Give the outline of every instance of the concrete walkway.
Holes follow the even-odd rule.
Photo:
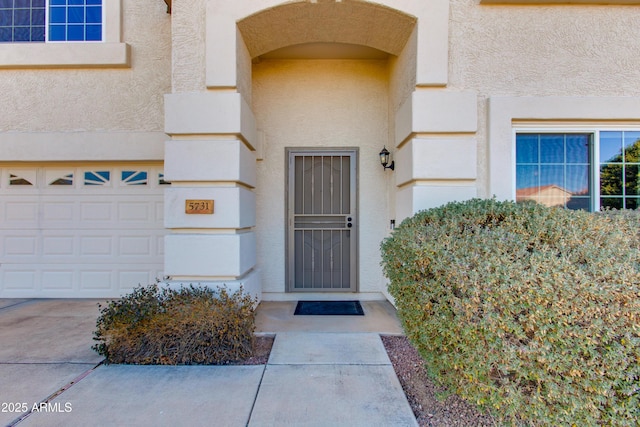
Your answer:
[[[276,339],[267,365],[251,366],[158,366],[100,365],[101,358],[90,349],[97,311],[96,301],[58,300],[0,300],[0,426],[183,426],[413,426],[417,424],[377,332],[350,330],[347,319],[307,318],[296,317],[287,331],[275,331]],[[314,322],[333,330],[341,323],[343,331],[296,331],[296,321],[304,324],[304,329]],[[261,322],[262,331],[275,328],[271,321]],[[277,309],[267,306],[266,312],[276,316]],[[290,315],[286,307],[279,318]],[[372,320],[389,309],[384,307]]]

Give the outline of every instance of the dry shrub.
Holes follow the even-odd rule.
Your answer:
[[[491,200],[470,200],[419,213],[407,220],[382,244],[383,264],[406,334],[421,354],[432,377],[460,396],[490,410],[505,424],[550,425],[637,425],[640,410],[640,212],[608,212],[603,214],[571,211],[527,203],[521,204]]]
[[[133,292],[118,300],[111,301],[105,306],[100,306],[101,314],[97,320],[94,340],[100,342],[92,348],[105,357],[108,363],[173,365],[180,364],[224,364],[245,359],[253,355],[255,320],[254,307],[257,301],[240,290],[230,295],[225,288],[213,289],[193,286],[176,290],[160,288],[155,284],[136,288]]]

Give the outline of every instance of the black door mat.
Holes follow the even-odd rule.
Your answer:
[[[364,312],[359,301],[298,301],[294,314],[295,315],[364,315]]]

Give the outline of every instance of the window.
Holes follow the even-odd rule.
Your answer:
[[[121,173],[121,182],[125,185],[147,185],[148,174],[147,171],[143,171],[123,170]]]
[[[633,209],[640,207],[640,131],[632,130],[596,130],[589,132],[562,133],[556,132],[543,133],[516,132],[516,201],[532,200],[550,206],[561,206],[571,209],[596,210],[604,208]]]
[[[109,171],[85,171],[84,176],[84,185],[107,186],[110,182],[111,172]]]
[[[116,0],[0,0],[0,69],[49,68],[131,68],[131,47],[121,41],[122,29],[122,1]],[[36,17],[42,24],[42,30],[33,30]],[[13,37],[17,32],[24,39],[21,43]],[[32,35],[39,38],[39,42],[31,42]],[[42,10],[37,7],[44,8],[45,20],[41,20]],[[66,41],[73,41],[72,43],[62,42],[63,32]],[[101,33],[99,44],[94,40]],[[85,39],[74,40],[82,34]],[[59,10],[52,15],[51,9]],[[65,17],[60,11],[66,10]],[[18,12],[19,19],[14,19]]]
[[[102,32],[103,22],[102,0],[0,0],[0,42],[32,42],[87,41],[99,41],[103,39]]]
[[[0,0],[0,41],[5,42],[40,42],[45,41],[45,17],[46,13],[45,4],[45,0]]]

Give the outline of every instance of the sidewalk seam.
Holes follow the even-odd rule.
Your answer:
[[[39,407],[43,404],[47,404],[57,397],[59,396],[89,375],[104,363],[104,359],[96,365],[90,369],[84,372],[56,391],[47,397],[43,400],[35,404],[34,403],[34,407]],[[13,427],[20,423],[30,416],[33,412],[33,406],[29,411],[23,414],[19,417],[9,423],[6,427]]]
[[[254,398],[252,404],[247,421],[245,426],[248,427],[250,423],[257,400],[262,384],[268,363],[269,362],[265,363],[263,369]]]

